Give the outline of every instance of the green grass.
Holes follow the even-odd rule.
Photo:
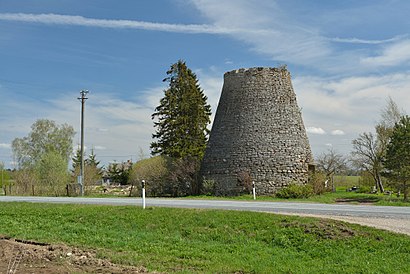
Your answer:
[[[147,267],[151,271],[194,273],[385,273],[406,273],[410,267],[410,237],[352,224],[348,224],[337,221],[249,212],[187,209],[151,208],[144,210],[136,207],[14,203],[0,203],[0,233],[15,237],[50,243],[65,243],[69,245],[98,250],[99,255],[118,263]]]
[[[384,206],[410,206],[410,202],[404,202],[402,197],[397,198],[395,195],[390,196],[382,194],[372,194],[351,192],[347,192],[345,187],[338,187],[336,192],[328,192],[321,195],[317,195],[302,199],[286,199],[278,198],[270,196],[257,196],[257,201],[285,202],[300,202],[323,203],[330,204],[338,202],[344,202],[354,204],[383,205]],[[254,196],[250,195],[245,195],[228,197],[224,197],[208,196],[202,195],[200,196],[190,196],[184,198],[193,199],[220,200],[247,200],[252,201]]]
[[[287,202],[302,202],[325,203],[327,204],[340,202],[342,201],[347,203],[358,204],[380,205],[385,206],[410,206],[410,202],[403,202],[403,196],[397,198],[395,195],[375,194],[351,192],[345,191],[353,186],[359,186],[359,180],[360,176],[334,176],[334,180],[336,188],[336,192],[327,192],[321,195],[317,195],[302,199],[283,199],[270,196],[257,196],[258,201]],[[199,195],[201,196],[190,196],[184,198],[195,199],[217,200],[221,199],[230,200],[253,200],[253,195],[244,195],[228,197],[222,197]]]
[[[335,175],[334,178],[334,182],[337,187],[342,187],[349,188],[353,186],[358,186],[360,185],[359,178],[360,180],[360,176],[351,176]]]

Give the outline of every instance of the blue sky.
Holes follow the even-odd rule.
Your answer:
[[[148,156],[153,125],[150,117],[166,86],[162,81],[170,65],[181,59],[195,72],[215,112],[222,86],[224,72],[240,68],[265,66],[274,67],[286,64],[292,75],[293,84],[303,116],[313,153],[318,155],[331,147],[344,155],[351,151],[351,141],[364,131],[372,131],[389,95],[408,114],[410,109],[410,38],[409,1],[385,0],[381,1],[225,0],[159,1],[43,0],[0,0],[0,160],[11,168],[13,160],[10,144],[14,138],[26,136],[36,119],[45,118],[72,125],[79,134],[80,122],[80,103],[77,99],[82,88],[90,91],[86,106],[86,123],[85,142],[88,153],[92,147],[103,164],[113,161],[137,160],[142,150]],[[78,133],[74,145],[80,143]]]

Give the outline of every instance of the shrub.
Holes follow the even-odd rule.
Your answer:
[[[360,176],[359,179],[358,183],[360,187],[366,186],[371,187],[375,185],[374,179],[372,175],[369,172],[363,171]]]
[[[157,156],[150,158],[141,160],[134,164],[130,176],[128,183],[131,184],[132,195],[137,196],[141,195],[141,181],[144,180],[146,181],[146,186],[147,196],[162,196],[165,192],[167,179],[169,175],[169,159],[164,156]]]
[[[167,193],[174,197],[192,195],[198,195],[200,191],[200,187],[199,183],[198,174],[200,162],[197,158],[193,157],[184,157],[186,158],[173,159],[171,165],[168,181],[167,188]]]
[[[312,185],[307,185],[309,184],[302,185],[294,183],[292,183],[288,185],[288,186],[281,189],[276,193],[276,197],[281,198],[289,199],[290,198],[307,198],[313,195],[313,189]]]
[[[320,172],[315,172],[309,175],[309,184],[312,188],[313,194],[318,195],[319,195],[331,190],[331,188],[329,187],[327,188],[325,187],[326,175]]]
[[[252,189],[252,179],[250,174],[249,171],[239,171],[237,175],[237,186],[240,194],[247,194],[251,193]]]
[[[203,194],[209,196],[213,195],[215,192],[215,188],[216,184],[214,180],[210,180],[203,178],[201,192]]]
[[[366,186],[360,186],[356,191],[356,193],[371,193],[373,188],[374,187]]]

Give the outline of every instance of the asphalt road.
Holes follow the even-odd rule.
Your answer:
[[[345,216],[371,218],[396,219],[401,219],[410,221],[410,207],[379,206],[363,205],[329,204],[305,203],[283,202],[234,201],[220,200],[198,200],[180,199],[146,198],[146,206],[163,207],[195,208],[251,211],[292,214],[331,216]],[[84,204],[107,205],[112,205],[116,206],[125,205],[142,206],[142,202],[141,198],[93,198],[71,197],[38,197],[16,196],[0,196],[0,202],[21,202],[44,203]]]

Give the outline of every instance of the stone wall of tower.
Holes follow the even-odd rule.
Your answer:
[[[251,180],[255,182],[258,194],[273,194],[280,188],[292,182],[303,184],[308,180],[308,165],[313,161],[310,147],[301,114],[292,85],[290,73],[284,68],[259,68],[241,69],[228,72],[224,74],[224,83],[209,141],[201,167],[201,176],[208,180],[214,180],[216,187],[216,195],[234,195],[241,191],[239,180],[245,174],[250,175]]]

